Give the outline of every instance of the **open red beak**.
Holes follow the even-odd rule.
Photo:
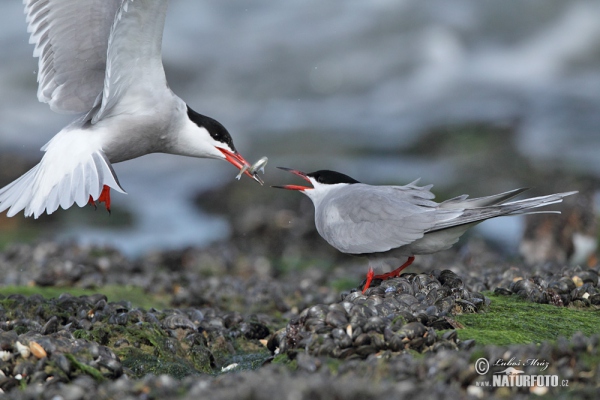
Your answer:
[[[249,168],[251,166],[240,154],[236,152],[232,152],[226,149],[216,146],[215,146],[225,157],[226,161],[230,162],[232,164],[237,168],[241,170],[245,166]],[[262,185],[264,183],[260,177],[256,174],[251,174],[247,168],[243,173],[248,176]]]
[[[274,188],[278,188],[290,190],[294,190],[303,191],[307,189],[313,189],[312,187],[308,187],[299,185],[286,185],[282,186],[271,186]],[[276,167],[279,169],[287,171],[299,176],[303,179],[310,183],[311,183],[310,179],[308,177],[305,173],[298,170],[282,167]]]

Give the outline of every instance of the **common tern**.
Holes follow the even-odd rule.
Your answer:
[[[6,210],[9,217],[24,210],[24,215],[38,217],[45,212],[50,214],[60,207],[67,209],[75,203],[81,207],[99,200],[110,212],[110,189],[125,193],[111,164],[158,152],[202,158],[224,159],[240,169],[251,166],[237,151],[228,130],[218,121],[196,112],[170,90],[165,77],[161,56],[163,30],[169,0],[23,0],[31,43],[35,45],[34,56],[39,58],[38,75],[38,99],[57,113],[80,114],[76,120],[64,128],[43,147],[44,154],[40,163],[16,180],[0,190],[0,213]],[[246,169],[245,174],[262,184],[261,178]]]
[[[402,265],[390,272],[376,276],[370,266],[363,289],[364,294],[374,279],[383,280],[397,276],[414,261],[414,255],[429,254],[450,248],[469,228],[488,219],[500,216],[536,213],[559,213],[555,211],[532,211],[540,207],[561,202],[564,197],[578,193],[574,191],[506,202],[526,190],[522,188],[486,197],[469,199],[467,194],[438,203],[431,200],[436,196],[430,191],[432,185],[417,186],[418,180],[404,186],[374,186],[362,183],[342,173],[326,170],[307,173],[292,169],[277,167],[297,175],[310,183],[313,187],[297,185],[272,186],[278,188],[300,191],[311,199],[315,208],[315,223],[318,232],[328,243],[343,253],[367,256],[371,264],[376,263],[394,267],[406,259]]]

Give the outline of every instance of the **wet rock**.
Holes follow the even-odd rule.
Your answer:
[[[565,306],[571,304],[577,307],[590,307],[595,305],[592,300],[596,301],[594,296],[599,292],[597,276],[598,272],[595,268],[569,267],[562,267],[557,264],[546,264],[545,268],[528,272],[523,271],[520,275],[512,278],[512,282],[507,282],[511,277],[506,276],[498,282],[499,286],[494,289],[496,294],[507,295],[515,294],[529,301],[558,306]]]
[[[289,322],[285,332],[277,332],[276,342],[268,346],[271,351],[294,353],[301,348],[313,355],[339,358],[352,357],[366,358],[372,354],[387,350],[398,352],[410,349],[420,351],[434,351],[440,348],[456,348],[458,341],[454,335],[451,340],[452,344],[444,345],[440,344],[451,339],[436,334],[435,329],[455,328],[445,316],[451,313],[474,313],[484,310],[489,301],[480,292],[472,292],[466,289],[462,280],[453,272],[447,269],[433,274],[404,274],[400,277],[383,281],[381,285],[372,287],[364,294],[358,291],[343,294],[340,302],[327,305],[314,305],[300,312],[299,318]],[[463,347],[470,347],[474,344],[469,342]]]

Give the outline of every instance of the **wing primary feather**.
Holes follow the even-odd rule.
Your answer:
[[[30,33],[29,42],[34,45],[33,55],[38,58],[38,100],[49,104],[51,109],[60,113],[84,113],[93,107],[96,97],[103,89],[109,34],[116,12],[123,0],[87,0],[83,1],[65,0],[23,0],[28,32]]]
[[[432,232],[467,224],[484,221],[484,220],[500,216],[519,215],[533,213],[553,213],[557,212],[553,210],[545,211],[530,211],[533,209],[562,202],[564,197],[578,193],[575,191],[570,192],[560,193],[542,196],[489,206],[464,209],[461,215],[452,219],[442,221],[434,226],[433,228],[427,231],[427,233]]]

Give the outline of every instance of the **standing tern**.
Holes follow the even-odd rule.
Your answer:
[[[44,212],[50,214],[60,206],[66,210],[75,203],[81,207],[89,203],[103,202],[110,212],[110,189],[124,193],[111,164],[158,152],[202,158],[224,159],[240,169],[251,166],[236,150],[229,132],[218,121],[196,112],[170,90],[166,80],[161,57],[162,37],[169,0],[23,0],[31,43],[35,44],[34,56],[39,58],[38,81],[38,100],[48,104],[54,112],[80,115],[76,120],[64,128],[43,147],[44,154],[40,163],[16,180],[0,190],[0,212],[7,210],[9,218],[24,209],[24,214],[36,218]],[[245,174],[262,184],[261,179],[246,168]]]
[[[487,219],[505,215],[531,214],[536,212],[549,213],[559,213],[555,211],[531,211],[539,207],[562,202],[564,197],[577,193],[576,191],[554,194],[521,200],[505,202],[526,190],[522,188],[495,195],[480,198],[468,199],[468,195],[459,196],[440,203],[431,200],[436,196],[429,190],[433,185],[417,186],[418,180],[404,186],[374,186],[362,183],[339,172],[322,170],[307,174],[293,169],[277,167],[297,175],[311,183],[313,187],[296,185],[272,186],[278,188],[301,191],[311,199],[315,208],[315,223],[318,232],[328,243],[343,253],[367,256],[370,263],[376,262],[395,267],[403,260],[408,260],[389,273],[375,275],[370,266],[362,293],[368,289],[373,279],[383,280],[397,276],[414,261],[414,255],[429,254],[448,249],[470,228]]]

